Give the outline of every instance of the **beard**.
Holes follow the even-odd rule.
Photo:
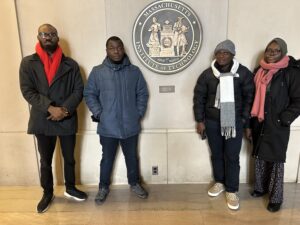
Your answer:
[[[48,45],[44,45],[41,41],[39,41],[42,48],[44,50],[47,52],[51,52],[52,53],[57,49],[58,45],[58,43],[56,43],[50,42],[52,43]]]

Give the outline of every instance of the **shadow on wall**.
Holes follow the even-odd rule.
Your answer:
[[[55,166],[54,170],[55,178],[57,180],[53,181],[58,185],[64,185],[63,158],[61,148],[61,147],[58,140],[57,142],[56,151],[54,159],[55,161]],[[82,146],[77,146],[82,144],[83,142],[82,137],[83,139],[83,135],[76,135],[76,144],[74,152],[74,156],[76,164],[75,166],[75,170],[76,184],[81,184],[81,172],[80,174],[81,162]],[[78,119],[78,124],[79,130],[85,127],[86,127],[86,120],[83,118],[86,118],[88,113],[87,107],[85,105],[83,101],[82,101],[77,109]],[[69,57],[73,58],[76,62],[77,61],[76,59],[72,57],[72,53],[70,49],[69,43],[64,39],[60,38],[59,44],[62,49],[64,54]],[[84,84],[85,84],[87,79],[87,75],[82,66],[79,65],[80,70]]]
[[[252,156],[252,150],[253,146],[252,143],[250,143],[245,137],[244,140],[246,144],[246,152],[250,154],[247,154],[247,161],[248,161],[247,165],[248,165],[246,177],[246,183],[253,184],[254,182],[254,158]]]
[[[258,55],[255,55],[254,59],[257,59],[255,60],[254,71],[259,65],[260,61],[264,56],[264,51],[261,51],[256,54]]]
[[[54,172],[55,176],[55,183],[59,185],[64,185],[63,166],[63,162],[60,144],[58,140],[56,149],[55,158],[54,156],[55,164]],[[76,184],[81,184],[82,182],[81,175],[83,171],[80,171],[81,165],[83,139],[84,135],[77,135],[77,139],[74,156],[76,163],[75,171],[76,175]],[[251,155],[252,149],[252,145],[248,141],[244,139],[246,143],[246,150],[250,153],[247,157],[248,165],[246,177],[246,183],[253,183],[254,179],[254,161]],[[79,130],[83,130],[86,126],[88,116],[89,112],[83,100],[79,106],[77,111],[78,113]],[[62,48],[65,55],[72,57],[72,53],[69,46],[68,42],[64,39],[60,39],[60,45]],[[252,58],[255,59],[255,69],[259,65],[259,61],[263,56],[264,51],[260,51]],[[85,70],[79,65],[82,77],[85,84],[87,80],[87,74]],[[213,61],[214,56],[212,52],[211,58]],[[143,176],[141,178],[144,183]],[[112,176],[112,182],[114,177]],[[120,148],[117,150],[120,151]],[[149,110],[146,111],[149,112]],[[151,93],[150,96],[151,98]]]

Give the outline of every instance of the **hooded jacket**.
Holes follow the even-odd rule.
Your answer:
[[[124,139],[139,133],[141,129],[140,120],[144,115],[147,107],[148,97],[148,89],[144,78],[139,68],[131,64],[129,59],[126,54],[121,64],[115,64],[110,61],[108,57],[104,59],[103,63],[93,68],[89,76],[84,92],[84,97],[87,105],[92,114],[98,121],[97,133],[103,136]]]

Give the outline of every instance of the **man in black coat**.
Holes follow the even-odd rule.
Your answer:
[[[58,44],[59,40],[58,34],[56,28],[49,24],[42,24],[38,30],[38,42],[36,46],[36,53],[26,57],[22,61],[20,67],[20,87],[23,95],[27,102],[31,105],[29,122],[28,127],[28,134],[34,134],[37,140],[38,148],[40,155],[40,165],[41,183],[44,193],[42,198],[37,206],[37,213],[45,212],[54,198],[53,189],[52,159],[56,144],[57,137],[59,137],[64,161],[64,171],[66,191],[65,190],[64,195],[75,200],[80,201],[87,199],[87,195],[75,187],[75,167],[74,152],[76,139],[77,125],[77,116],[76,109],[81,101],[83,96],[83,83],[78,64],[70,58],[63,55],[61,48]]]

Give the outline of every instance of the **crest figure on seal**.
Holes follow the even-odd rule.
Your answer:
[[[135,51],[142,63],[149,69],[161,74],[174,74],[186,68],[195,58],[200,48],[202,40],[202,30],[200,22],[197,16],[189,6],[179,1],[171,0],[172,1],[163,0],[157,1],[149,5],[141,12],[136,20],[133,31],[133,43]]]

